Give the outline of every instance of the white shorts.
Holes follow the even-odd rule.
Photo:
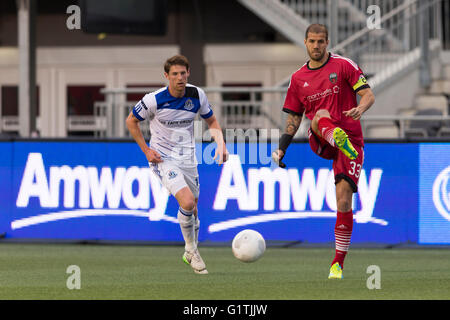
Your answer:
[[[199,197],[199,191],[200,187],[197,166],[182,167],[178,162],[165,161],[157,164],[149,162],[149,165],[155,175],[160,179],[163,186],[167,188],[170,193],[175,196],[178,191],[185,187],[188,186],[196,199]]]

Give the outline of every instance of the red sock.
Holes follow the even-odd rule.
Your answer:
[[[335,228],[334,230],[335,234],[335,245],[336,249],[335,257],[331,265],[338,262],[342,269],[344,264],[344,260],[349,248],[352,233],[353,221],[353,213],[351,209],[349,212],[341,213],[343,212],[337,212],[337,218]]]
[[[333,131],[336,127],[332,122],[330,118],[324,117],[323,117],[318,120],[318,128],[321,134],[323,139],[327,141],[330,145],[334,146]]]

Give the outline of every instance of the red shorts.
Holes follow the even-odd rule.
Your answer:
[[[309,143],[312,150],[318,155],[323,158],[333,160],[332,166],[335,177],[335,183],[338,183],[341,179],[345,179],[352,187],[354,194],[359,189],[357,188],[360,175],[364,159],[364,154],[363,147],[353,144],[353,146],[357,151],[359,155],[355,160],[351,160],[341,152],[338,148],[331,146],[328,142],[318,135],[310,128],[308,132],[309,138]]]

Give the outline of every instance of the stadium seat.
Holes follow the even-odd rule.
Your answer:
[[[367,137],[374,138],[398,138],[399,136],[399,129],[397,126],[393,125],[383,125],[379,124],[381,125],[370,125],[366,126],[367,133]]]
[[[442,120],[411,120],[409,127],[405,132],[405,136],[408,131],[409,135],[415,136],[420,135],[418,136],[432,137],[436,136],[438,132],[442,125]],[[436,109],[431,108],[427,109],[419,110],[414,115],[421,116],[427,116],[431,115],[436,116],[443,116],[443,111]],[[421,132],[424,131],[425,135]]]
[[[415,103],[415,109],[421,111],[432,110],[436,110],[442,112],[444,115],[448,114],[448,101],[445,95],[443,94],[430,94],[426,95],[421,95],[416,98]]]
[[[441,127],[438,132],[437,135],[437,137],[450,137],[450,127]]]
[[[422,128],[409,128],[405,129],[405,137],[408,138],[421,138],[419,137],[427,138],[428,136],[426,129]]]

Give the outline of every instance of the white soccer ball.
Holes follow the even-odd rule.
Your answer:
[[[253,262],[257,260],[262,256],[265,251],[266,247],[265,241],[262,235],[258,231],[247,229],[237,233],[232,242],[232,251],[235,257],[239,260],[243,262]]]

